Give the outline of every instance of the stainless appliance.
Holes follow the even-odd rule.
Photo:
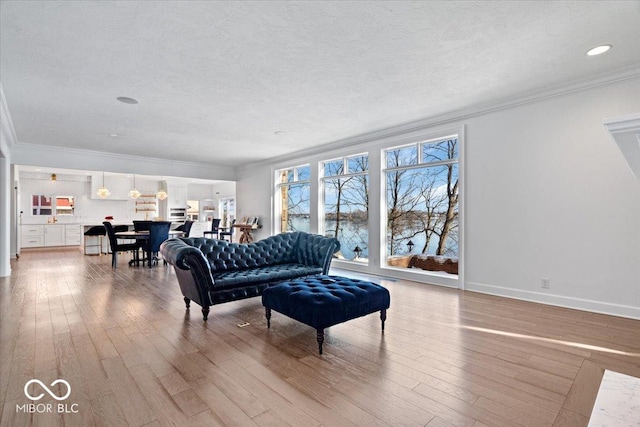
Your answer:
[[[169,208],[169,218],[167,218],[171,221],[185,221],[187,218],[187,209],[185,208]]]

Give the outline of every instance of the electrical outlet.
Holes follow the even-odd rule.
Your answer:
[[[542,278],[541,283],[541,287],[544,289],[549,289],[550,285],[549,280],[549,278]]]

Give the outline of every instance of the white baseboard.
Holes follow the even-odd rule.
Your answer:
[[[539,292],[534,292],[502,287],[470,282],[465,282],[465,290],[522,300],[551,305],[617,316],[635,319],[640,319],[640,307],[629,306],[584,299]]]

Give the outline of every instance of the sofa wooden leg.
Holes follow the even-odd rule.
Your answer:
[[[386,317],[386,309],[382,309],[380,312],[380,316],[382,328],[383,333],[384,331],[384,329]]]
[[[184,301],[187,309],[191,308],[190,307],[190,299],[186,297],[184,297]]]
[[[317,329],[317,340],[318,344],[319,354],[322,355],[322,348],[324,340],[324,330],[322,329]]]
[[[207,320],[210,309],[209,307],[203,307],[202,310],[203,316],[203,320],[205,321]]]
[[[267,320],[267,324],[268,328],[270,328],[271,310],[270,308],[266,307],[265,308],[265,315]]]

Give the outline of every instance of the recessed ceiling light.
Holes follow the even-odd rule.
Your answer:
[[[115,133],[112,133],[107,136],[114,138],[120,137],[119,136],[119,135]]]
[[[138,104],[139,102],[139,101],[133,98],[121,96],[116,98],[119,101],[128,104]]]
[[[607,44],[603,45],[597,46],[589,50],[587,53],[588,56],[593,56],[601,54],[606,52],[611,49],[612,45]]]

